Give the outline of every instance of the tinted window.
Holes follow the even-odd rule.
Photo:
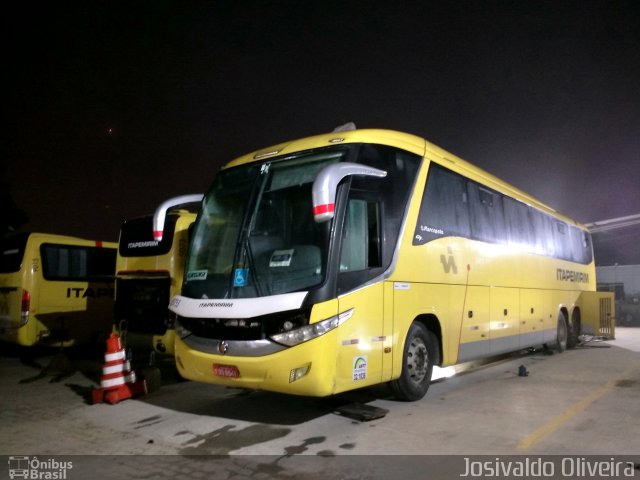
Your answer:
[[[592,257],[592,248],[589,234],[576,227],[572,226],[570,227],[571,245],[571,252],[573,261],[585,264],[590,262]]]
[[[586,264],[592,261],[592,247],[589,233],[582,230],[521,202],[467,179],[436,164],[431,165],[423,197],[413,241],[413,245],[420,245],[436,239],[448,236],[458,236],[491,243],[514,245],[523,251]]]
[[[509,197],[504,197],[503,201],[508,243],[511,245],[518,246],[530,251],[532,246],[536,245],[534,225],[530,218],[529,211],[530,209],[524,204]]]
[[[171,249],[174,236],[175,225],[179,215],[169,213],[166,217],[163,238],[160,242],[154,239],[153,234],[153,229],[152,216],[127,221],[122,225],[119,244],[119,252],[122,257],[142,257],[163,255],[168,253]]]
[[[344,292],[363,284],[381,274],[391,264],[397,243],[408,200],[412,191],[421,157],[392,147],[365,144],[360,146],[356,156],[357,163],[362,163],[386,171],[387,175],[383,178],[375,178],[354,175],[348,179],[349,185],[348,201],[344,217],[340,254],[340,272],[338,280],[338,292]]]
[[[88,247],[51,244],[45,243],[40,246],[43,268],[43,275],[46,280],[103,281],[113,278],[115,272],[116,250],[110,248]]]
[[[466,188],[466,182],[464,178],[454,173],[433,165],[429,173],[427,184],[419,215],[418,224],[414,236],[413,244],[418,245],[426,243],[431,240],[445,236],[453,236],[470,237],[471,233],[470,229],[468,199]]]
[[[502,201],[502,196],[496,192],[483,187],[473,182],[467,182],[468,190],[471,219],[471,230],[472,238],[487,242],[498,243],[506,243],[507,237],[504,219]]]

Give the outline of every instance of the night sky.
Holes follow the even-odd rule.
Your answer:
[[[351,120],[360,128],[389,128],[419,135],[504,179],[578,221],[589,222],[640,213],[640,1],[398,1],[182,2],[156,1],[29,2],[3,14],[4,91],[0,152],[11,197],[31,220],[22,228],[117,241],[121,221],[149,213],[168,196],[205,191],[221,165],[241,154],[290,139],[331,131],[336,126]]]

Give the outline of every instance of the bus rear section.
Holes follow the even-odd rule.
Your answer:
[[[185,210],[168,212],[163,237],[160,241],[153,239],[152,216],[147,216],[127,221],[122,225],[116,264],[116,289],[115,312],[116,327],[125,337],[128,345],[146,348],[152,347],[157,353],[173,355],[175,332],[168,306],[171,297],[179,293],[183,278],[184,263],[188,246],[189,228],[196,218],[196,213]]]
[[[24,346],[32,346],[37,344],[63,347],[103,340],[109,333],[112,323],[116,243],[88,240],[72,237],[39,233],[24,233],[7,236],[0,240],[0,340]]]

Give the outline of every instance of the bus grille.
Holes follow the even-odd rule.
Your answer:
[[[308,324],[309,318],[309,311],[297,311],[286,312],[245,319],[209,318],[191,318],[179,317],[178,322],[187,330],[197,337],[221,340],[262,340],[279,333],[303,326]]]

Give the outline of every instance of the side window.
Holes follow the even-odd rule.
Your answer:
[[[471,210],[471,232],[474,239],[488,242],[499,243],[506,243],[507,239],[507,235],[504,218],[502,202],[502,196],[498,193],[494,191],[483,187],[473,182],[468,182],[469,199]]]
[[[557,255],[554,232],[555,225],[553,224],[555,223],[553,218],[547,215],[543,214],[543,226],[542,233],[544,241],[544,248],[545,254],[552,257],[556,257]]]
[[[534,226],[529,217],[529,207],[518,201],[508,197],[504,197],[504,205],[505,219],[507,228],[508,244],[520,247],[523,251],[535,252],[535,235]]]
[[[556,257],[567,260],[571,260],[571,256],[570,239],[569,235],[568,226],[564,222],[556,221],[554,223],[554,231],[553,229],[555,244],[555,253]]]
[[[421,205],[413,241],[413,245],[421,245],[438,238],[446,236],[470,237],[470,230],[469,211],[467,193],[464,178],[454,173],[432,164],[429,174]]]
[[[43,245],[42,249],[43,263],[43,274],[46,279],[54,280],[55,279],[69,279],[86,277],[86,252],[80,250],[74,255],[72,250],[67,247],[56,245]]]
[[[340,258],[340,272],[354,272],[382,266],[379,203],[356,199],[351,199],[348,204]]]
[[[593,255],[591,241],[589,234],[533,207],[463,177],[436,164],[431,164],[414,234],[413,245],[422,245],[439,238],[450,236],[457,236],[492,243],[516,245],[523,251],[588,264],[592,261]]]
[[[590,237],[590,234],[576,227],[572,226],[570,227],[571,247],[571,256],[573,261],[584,264],[590,263],[592,259],[592,253]]]
[[[109,280],[115,275],[116,250],[108,248],[94,248],[47,244],[42,244],[41,249],[41,254],[43,261],[43,277],[48,280],[73,280],[77,281],[96,280]]]

